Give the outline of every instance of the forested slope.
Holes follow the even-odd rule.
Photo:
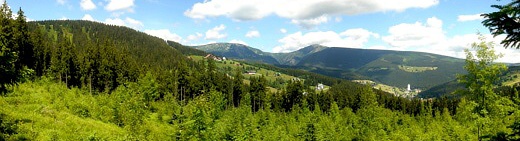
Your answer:
[[[494,97],[501,98],[488,104],[493,116],[481,117],[474,112],[478,107],[474,100],[441,98],[424,100],[399,98],[367,86],[340,80],[332,85],[328,91],[316,91],[300,80],[295,79],[284,84],[281,90],[277,92],[266,91],[266,80],[262,76],[250,78],[250,84],[244,83],[243,70],[237,69],[231,74],[218,71],[215,62],[211,59],[195,61],[188,59],[162,40],[128,28],[85,21],[47,21],[27,23],[21,9],[15,19],[6,3],[0,6],[0,77],[0,120],[0,140],[7,140],[437,140],[478,140],[477,130],[490,137],[513,134],[515,133],[507,127],[520,118],[517,105],[520,104],[517,88],[512,88]],[[481,121],[486,121],[484,129],[474,125]],[[306,80],[318,79],[320,75],[310,75]],[[297,71],[288,72],[306,74]]]

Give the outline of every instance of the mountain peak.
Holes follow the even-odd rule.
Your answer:
[[[317,44],[312,44],[314,45],[310,45],[306,47],[300,49],[295,52],[299,52],[305,54],[309,54],[321,51],[322,50],[329,48],[329,47],[324,46]]]

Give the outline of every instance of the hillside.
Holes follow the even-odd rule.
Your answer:
[[[312,45],[290,53],[269,53],[258,50],[248,46],[240,45],[241,50],[236,49],[233,44],[220,43],[194,47],[195,48],[219,55],[231,55],[233,58],[245,60],[253,60],[276,65],[287,68],[291,68],[302,69],[329,76],[350,80],[367,79],[396,87],[403,88],[410,84],[417,89],[425,90],[432,87],[455,79],[456,74],[464,73],[463,66],[464,60],[455,58],[427,53],[415,52],[409,52],[382,50],[357,49],[349,48],[328,47],[317,45]],[[270,58],[259,60],[254,58]],[[273,57],[277,61],[272,61]]]
[[[141,65],[149,65],[154,66],[165,65],[169,68],[173,68],[179,60],[184,58],[180,52],[166,44],[164,40],[130,28],[121,26],[107,25],[103,23],[79,20],[51,20],[47,21],[40,21],[28,22],[29,30],[33,32],[37,32],[41,33],[44,39],[49,39],[50,41],[59,42],[60,36],[68,36],[62,34],[67,34],[79,52],[86,51],[87,48],[102,45],[106,46],[110,45],[117,46],[115,49],[127,53]]]
[[[456,90],[465,88],[464,87],[464,85],[457,82],[457,80],[453,80],[433,87],[427,90],[420,93],[419,93],[418,97],[423,98],[429,98],[446,96],[451,97],[455,96],[457,95],[453,95]],[[507,71],[503,72],[498,83],[499,88],[502,87],[518,87],[520,82],[520,66],[516,66],[510,65],[512,66],[509,66]]]
[[[279,64],[283,65],[287,65],[292,66],[297,65],[302,59],[308,55],[315,53],[328,48],[328,47],[323,46],[319,45],[311,45],[298,50],[293,52],[287,53],[271,53],[271,57],[272,56],[277,60]]]
[[[224,57],[229,58],[244,60],[254,62],[262,62],[272,64],[279,64],[277,60],[274,58],[268,53],[262,52],[262,51],[245,45],[234,43],[212,43],[214,44],[210,44],[199,46],[194,46],[192,47],[206,52],[207,52],[215,54],[215,55]]]
[[[187,56],[191,55],[204,56],[208,54],[204,51],[200,50],[185,46],[179,43],[172,41],[167,41],[167,44],[183,54],[183,55]]]
[[[396,76],[393,81],[413,80],[404,76],[442,71],[445,66],[436,63],[457,63],[456,59],[422,53],[343,49],[313,45],[292,53],[280,54],[264,53],[253,48],[238,44],[216,44],[206,48],[213,52],[227,52],[239,59],[227,59],[171,41],[167,41],[127,27],[110,25],[97,22],[72,20],[27,22],[21,8],[15,17],[5,0],[0,10],[0,141],[36,140],[69,141],[83,140],[134,141],[148,140],[155,141],[257,140],[278,141],[295,140],[314,141],[357,140],[518,140],[520,109],[519,80],[520,68],[512,68],[500,78],[500,82],[509,86],[499,87],[490,83],[497,81],[498,67],[490,65],[495,54],[483,42],[475,47],[480,66],[467,68],[471,75],[465,79],[470,85],[467,97],[422,99],[410,97],[418,92],[415,85],[406,89],[386,85],[364,78],[367,72],[384,80],[387,76]],[[342,79],[317,74],[306,70],[322,71],[330,75],[340,74]],[[226,28],[223,24],[207,32],[218,32]],[[111,2],[103,3],[107,12],[114,13],[110,8]],[[127,16],[124,23],[140,22]],[[83,11],[87,10],[84,5],[92,1],[82,1],[80,5]],[[260,36],[259,32],[250,34],[245,36]],[[263,62],[276,61],[276,66]],[[437,78],[429,78],[422,81],[431,81]],[[259,61],[242,59],[238,57],[254,59]],[[496,94],[490,91],[497,87]],[[349,34],[346,30],[341,36]],[[342,54],[349,56],[332,56]],[[357,81],[343,80],[349,78]]]

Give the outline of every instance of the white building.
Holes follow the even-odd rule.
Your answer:
[[[316,85],[316,90],[323,90],[324,89],[324,85],[322,83],[318,83],[317,87]]]

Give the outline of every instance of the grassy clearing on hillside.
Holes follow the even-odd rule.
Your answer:
[[[226,72],[231,75],[233,71],[240,68],[244,71],[243,73],[244,79],[245,77],[244,83],[249,84],[249,79],[252,77],[258,77],[262,76],[266,78],[268,84],[272,84],[267,88],[271,92],[278,92],[280,89],[285,83],[294,79],[296,79],[305,80],[299,78],[278,72],[258,67],[253,66],[232,60],[228,59],[227,60],[219,61],[215,61],[216,66],[221,70]],[[189,56],[195,61],[200,61],[204,59],[204,57],[202,56]],[[326,89],[330,86],[325,86]],[[274,84],[278,84],[279,85],[274,85]],[[312,86],[310,87],[314,87],[316,86]]]
[[[16,125],[18,133],[14,138],[22,139],[24,138],[38,140],[90,140],[94,139],[117,140],[127,140],[129,132],[124,130],[116,125],[103,121],[100,116],[105,108],[93,97],[84,93],[76,88],[70,90],[63,85],[57,84],[48,85],[49,81],[42,81],[38,82],[31,82],[22,84],[14,89],[14,92],[7,95],[7,97],[0,97],[1,106],[0,113],[4,113],[7,120],[17,120]],[[96,120],[90,118],[86,118],[86,116],[100,118]]]
[[[503,84],[501,85],[506,86],[514,86],[512,85],[516,84],[520,82],[520,71],[514,71],[509,73],[502,77],[504,78],[500,79],[505,81],[501,83]]]
[[[439,67],[423,67],[411,66],[399,65],[399,69],[404,71],[409,72],[415,73],[429,71],[435,70]]]

